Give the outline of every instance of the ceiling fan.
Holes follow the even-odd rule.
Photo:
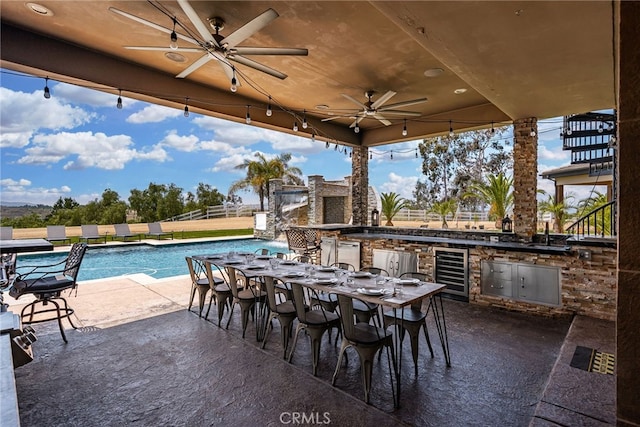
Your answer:
[[[353,118],[354,120],[349,128],[355,128],[364,118],[373,118],[378,120],[385,125],[388,126],[392,124],[385,116],[393,116],[418,117],[422,115],[420,112],[411,111],[395,110],[399,108],[426,102],[428,98],[420,98],[382,106],[397,93],[393,91],[389,91],[375,101],[371,100],[376,92],[370,89],[363,94],[367,97],[367,101],[363,103],[346,94],[341,95],[358,106],[362,109],[349,111],[345,110],[335,110],[343,112],[328,112],[333,116],[321,120],[327,121],[344,118]]]
[[[212,34],[187,0],[176,0],[197,31],[200,39],[187,35],[180,34],[175,31],[176,23],[188,33],[187,27],[173,18],[173,29],[162,26],[124,11],[111,7],[110,11],[170,35],[171,43],[164,47],[142,46],[125,46],[126,49],[153,51],[199,52],[205,54],[176,76],[178,78],[184,78],[210,61],[215,59],[232,83],[232,90],[240,83],[236,75],[236,68],[230,61],[244,65],[281,79],[285,79],[287,75],[279,71],[248,58],[243,55],[293,55],[304,56],[308,55],[308,50],[303,48],[242,47],[238,45],[253,35],[279,16],[277,12],[270,8],[227,36],[220,35],[219,31],[223,29],[225,22],[221,17],[211,17],[207,21],[216,34]],[[178,38],[198,47],[177,47]]]

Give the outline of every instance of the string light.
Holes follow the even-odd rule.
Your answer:
[[[533,126],[532,126],[530,130],[530,135],[531,137],[535,137],[536,136],[536,132]]]
[[[602,124],[600,124],[598,128],[598,133],[602,133],[604,132],[604,128]]]
[[[370,152],[369,157],[370,161],[371,160],[373,159],[373,155],[372,154],[374,153]]]
[[[294,121],[293,128],[292,128],[294,132],[298,132],[299,128],[298,127],[297,121]]]
[[[415,152],[415,158],[418,158],[418,151],[416,147]]]
[[[307,129],[308,125],[306,118],[306,110],[303,110],[303,118],[302,125],[303,129]]]
[[[334,151],[337,151],[338,149],[338,145],[336,142],[334,149]]]
[[[316,139],[315,133],[312,129],[312,133],[311,138],[312,143],[315,143]]]
[[[391,150],[390,153],[390,159],[393,160],[393,150]]]
[[[494,122],[492,120],[491,125],[491,129],[490,131],[492,135],[495,134]]]
[[[119,95],[117,99],[117,103],[116,105],[117,109],[122,109],[123,107],[121,95],[121,91],[119,88]]]
[[[44,98],[49,99],[50,99],[51,96],[49,87],[48,86],[48,76],[45,80],[44,94]]]
[[[231,85],[230,90],[235,93],[237,90],[237,81],[236,76],[235,67],[232,67],[233,75],[232,74]]]
[[[272,109],[271,100],[271,96],[269,96],[269,102],[267,107],[266,114],[267,117],[271,117],[273,113]]]
[[[326,149],[329,149],[330,148],[330,144],[328,140],[327,140],[325,145]]]
[[[250,111],[250,105],[247,105],[247,109],[245,121],[246,121],[246,124],[251,124],[251,119],[249,109]]]
[[[185,117],[189,117],[189,112],[188,103],[189,97],[185,98],[184,116]]]
[[[177,22],[175,16],[173,19],[173,31],[171,32],[170,39],[170,45],[169,45],[172,50],[177,50],[178,48],[177,39],[177,35],[175,31],[175,27]]]
[[[449,121],[450,123],[449,136],[452,137],[454,136],[453,125],[452,127],[452,122],[451,120]]]
[[[360,129],[358,124],[356,122],[355,128],[354,126],[354,131],[356,134],[360,132]]]
[[[406,123],[406,119],[404,119],[404,124],[402,132],[402,136],[407,136],[408,133]]]

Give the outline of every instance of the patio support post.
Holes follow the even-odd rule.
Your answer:
[[[276,210],[278,206],[276,195],[276,192],[282,191],[283,183],[283,179],[270,179],[269,182],[268,207],[267,216],[267,229],[266,238],[277,239],[285,224],[278,224],[277,217],[278,212]]]
[[[614,3],[616,17],[619,21],[619,33],[613,36],[617,40],[616,53],[616,102],[618,109],[618,148],[614,151],[618,157],[617,203],[618,223],[617,313],[616,326],[616,414],[618,426],[640,426],[640,327],[640,255],[640,210],[637,205],[640,198],[640,175],[638,167],[640,160],[640,89],[638,43],[640,39],[640,2],[619,1]]]
[[[323,223],[324,205],[323,191],[324,179],[322,175],[312,175],[308,177],[308,225],[315,225]]]
[[[537,145],[538,139],[537,118],[525,118],[514,121],[514,139],[513,158],[514,162],[513,173],[513,192],[514,196],[513,217],[513,229],[516,234],[531,241],[537,230]]]
[[[352,149],[352,203],[353,225],[367,225],[368,199],[368,148],[361,146],[354,146]]]

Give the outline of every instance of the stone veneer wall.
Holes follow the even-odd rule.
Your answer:
[[[567,255],[512,251],[479,246],[469,246],[469,303],[497,307],[515,311],[532,313],[548,316],[559,316],[579,314],[606,320],[615,320],[617,304],[617,272],[616,267],[617,251],[614,247],[598,246],[571,246],[573,252]],[[551,306],[520,301],[508,298],[481,294],[481,260],[491,260],[559,267],[561,272],[560,286],[562,302],[561,306]],[[373,249],[417,252],[419,260],[419,271],[425,273],[433,281],[433,248],[450,246],[445,243],[429,244],[387,239],[358,239],[361,244],[361,266],[372,265]],[[580,260],[577,255],[577,250],[585,248],[592,252],[591,261]],[[341,235],[337,232],[322,232],[323,236],[331,236],[351,240],[348,234]]]
[[[368,148],[360,146],[353,146],[352,151],[352,197],[353,225],[364,225],[368,224]]]
[[[518,235],[530,239],[537,233],[537,132],[537,118],[532,118],[514,120],[514,140],[513,159],[514,163],[513,172],[514,215],[513,222],[513,231]],[[532,129],[536,131],[535,136],[531,136]]]

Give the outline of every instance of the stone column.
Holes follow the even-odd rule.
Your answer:
[[[537,230],[537,130],[537,118],[526,118],[514,121],[514,146],[513,153],[514,167],[513,176],[514,198],[514,208],[513,229],[516,234],[531,241]],[[531,136],[533,130],[535,135]]]
[[[616,413],[618,426],[640,426],[640,311],[640,210],[637,203],[640,198],[640,181],[638,177],[638,166],[640,162],[640,86],[640,57],[638,53],[638,40],[640,40],[640,2],[619,1],[614,3],[619,9],[619,32],[617,50],[618,126],[618,144],[617,155],[618,161],[617,204],[618,226],[618,245],[616,347]]]
[[[323,176],[319,175],[313,175],[308,177],[308,225],[315,225],[323,223],[324,204],[323,193],[323,182],[324,184]]]
[[[352,148],[352,203],[353,225],[367,225],[368,184],[368,147],[356,146]]]
[[[269,182],[269,187],[268,202],[269,210],[267,214],[267,228],[266,232],[269,238],[274,239],[278,238],[282,228],[279,218],[277,218],[277,198],[275,194],[277,191],[281,191],[283,186],[283,179],[271,179]]]

